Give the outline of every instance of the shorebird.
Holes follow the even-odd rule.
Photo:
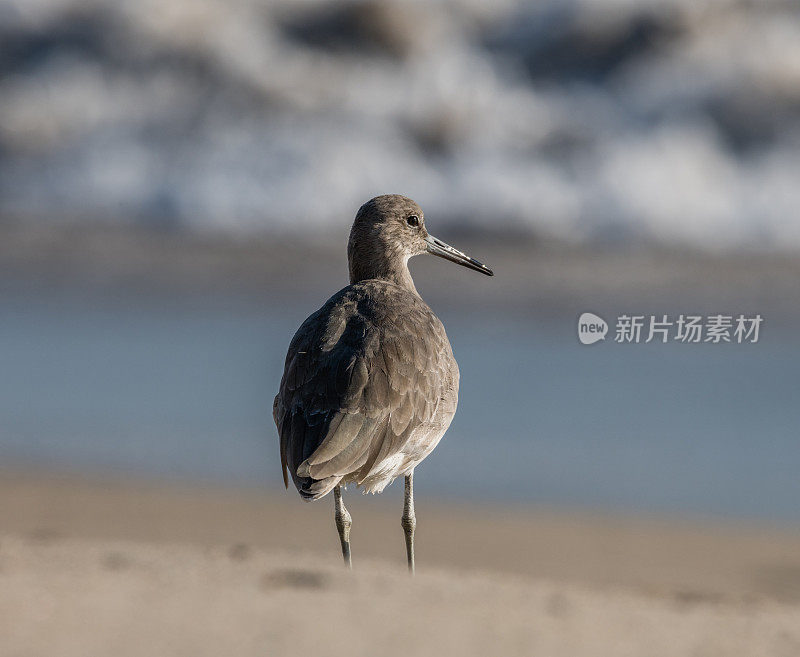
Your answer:
[[[293,337],[287,353],[284,372],[272,411],[280,438],[280,451],[284,482],[288,489],[288,474],[304,500],[316,500],[334,491],[335,519],[345,565],[352,568],[350,544],[351,517],[343,502],[342,488],[351,482],[371,493],[379,493],[398,476],[405,476],[405,493],[401,524],[404,531],[409,571],[415,572],[414,535],[416,524],[413,494],[413,470],[437,446],[456,412],[460,373],[443,325],[418,294],[407,266],[410,257],[428,252],[492,277],[492,269],[427,233],[423,211],[413,200],[399,195],[384,195],[372,199],[359,208],[348,239],[349,285],[332,296],[319,310],[306,319]]]

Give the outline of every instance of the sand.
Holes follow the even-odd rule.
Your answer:
[[[469,509],[418,500],[419,573],[412,581],[405,571],[397,499],[351,497],[355,569],[351,574],[342,569],[329,504],[305,504],[275,491],[244,490],[7,473],[0,475],[0,655],[124,656],[131,655],[513,655],[614,656],[800,655],[800,533],[752,525],[543,511],[482,509],[483,529],[476,527]]]
[[[728,308],[740,312],[760,312],[774,324],[778,319],[798,323],[800,261],[790,253],[715,253],[630,246],[601,248],[503,235],[488,236],[447,234],[441,236],[496,269],[493,279],[466,276],[460,267],[446,266],[436,258],[414,258],[410,267],[422,295],[433,308],[481,308],[485,311],[575,319],[577,311],[587,308],[635,309],[641,313],[697,312],[706,314]],[[299,237],[235,239],[126,227],[107,222],[99,225],[69,223],[40,225],[9,220],[0,223],[0,290],[18,293],[96,295],[107,302],[139,295],[147,299],[167,297],[186,303],[194,296],[207,303],[213,299],[278,306],[297,302],[304,308],[325,299],[348,280],[344,246],[349,226],[347,221],[333,236],[326,233],[312,240]]]

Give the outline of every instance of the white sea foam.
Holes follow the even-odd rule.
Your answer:
[[[400,192],[417,198],[438,226],[449,222],[493,230],[506,228],[580,241],[636,238],[713,249],[750,248],[800,250],[800,14],[791,2],[720,0],[700,6],[690,0],[645,3],[619,0],[481,3],[456,0],[442,4],[299,2],[183,0],[106,3],[89,0],[0,0],[0,36],[6,45],[0,63],[0,211],[45,220],[79,217],[163,221],[192,230],[243,232],[340,230],[363,200],[378,193]]]

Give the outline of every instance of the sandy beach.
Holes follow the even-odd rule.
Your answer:
[[[418,500],[418,576],[412,582],[405,572],[397,500],[350,495],[355,563],[353,574],[342,570],[329,504],[307,504],[276,491],[230,489],[5,472],[0,483],[0,655],[292,655],[323,651],[330,655],[520,654],[559,655],[795,655],[800,649],[800,533],[762,526],[640,517],[617,517],[538,510],[471,509]]]

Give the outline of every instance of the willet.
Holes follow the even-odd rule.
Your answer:
[[[427,233],[421,208],[412,200],[399,195],[382,195],[367,202],[357,212],[348,243],[350,285],[336,293],[301,325],[289,346],[279,392],[274,401],[273,413],[279,435],[284,482],[288,489],[287,469],[300,495],[307,500],[316,500],[334,490],[335,518],[345,564],[351,568],[350,538],[351,518],[343,502],[342,487],[351,482],[368,492],[379,493],[400,474],[405,476],[405,496],[401,523],[404,530],[409,570],[414,573],[414,533],[416,525],[413,495],[413,469],[435,448],[449,426],[456,411],[460,373],[442,323],[419,296],[407,266],[410,257],[427,252],[491,276],[490,268]]]

